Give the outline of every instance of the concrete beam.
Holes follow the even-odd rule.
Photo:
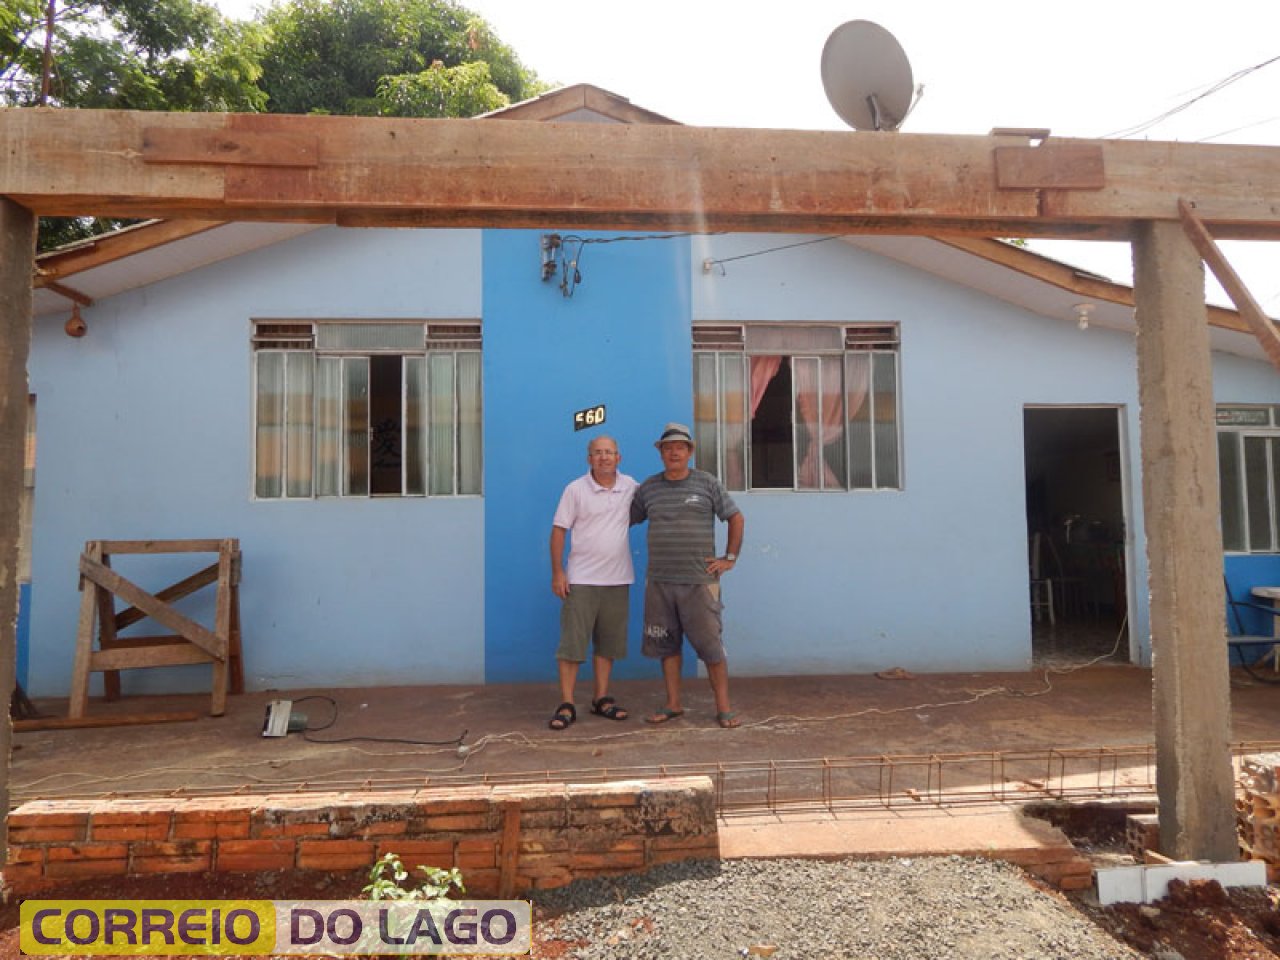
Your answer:
[[[1149,563],[1157,787],[1160,804],[1160,849],[1174,859],[1224,861],[1237,859],[1233,784],[1229,750],[1230,724],[1221,534],[1218,523],[1219,487],[1210,350],[1203,293],[1204,271],[1200,256],[1178,222],[1150,222],[1139,225],[1133,243],[1144,508]]]

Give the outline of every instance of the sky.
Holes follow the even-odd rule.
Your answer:
[[[1280,60],[1251,71],[1210,93],[1212,87],[1280,56],[1280,4],[1272,0],[1222,0],[1198,5],[1129,0],[1077,0],[1073,3],[1000,0],[902,0],[761,2],[757,0],[600,0],[560,4],[523,0],[471,0],[462,4],[480,15],[541,79],[559,84],[592,83],[680,122],[700,126],[825,130],[847,129],[828,103],[819,74],[823,47],[832,30],[848,20],[870,20],[895,35],[924,94],[901,128],[904,133],[985,134],[996,126],[1049,128],[1053,135],[1280,145]],[[1280,243],[1230,242],[1222,247],[1265,311],[1280,315]],[[1034,241],[1031,248],[1128,284],[1132,277],[1128,244]],[[229,16],[252,16],[255,0],[214,0]],[[1146,129],[1133,129],[1199,97],[1194,103]],[[1210,277],[1209,300],[1229,303]]]

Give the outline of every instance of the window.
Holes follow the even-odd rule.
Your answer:
[[[730,490],[790,489],[808,491],[901,488],[898,361],[898,329],[896,325],[750,324],[697,324],[693,327],[695,436],[699,467],[717,475]]]
[[[255,417],[255,495],[261,498],[283,498],[456,495],[481,493],[481,327],[475,322],[322,321],[318,322],[258,322],[254,327]]]
[[[1216,411],[1220,481],[1221,519],[1224,548],[1229,551],[1280,554],[1280,406],[1219,405]]]

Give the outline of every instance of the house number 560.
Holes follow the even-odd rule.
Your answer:
[[[602,404],[575,412],[573,416],[574,427],[576,431],[605,423],[606,418],[606,406]]]

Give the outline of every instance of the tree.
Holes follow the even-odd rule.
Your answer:
[[[482,19],[450,0],[285,0],[254,21],[228,20],[206,0],[0,0],[0,105],[182,111],[309,113],[396,116],[473,116],[541,92],[543,87]],[[44,218],[40,225],[40,248],[45,249],[97,235],[125,221],[85,218]]]
[[[508,46],[499,41],[487,22],[449,0],[295,0],[270,9],[264,17],[270,36],[263,54],[261,84],[269,96],[268,111],[282,113],[318,112],[349,115],[470,116],[531,96],[543,89]]]
[[[49,106],[182,111],[195,110],[258,112],[264,108],[266,96],[259,86],[259,53],[264,37],[261,25],[226,20],[214,6],[199,0],[54,0],[0,0],[0,97],[7,106],[28,106],[43,103],[46,71]],[[46,66],[44,51],[47,39],[52,59]]]

